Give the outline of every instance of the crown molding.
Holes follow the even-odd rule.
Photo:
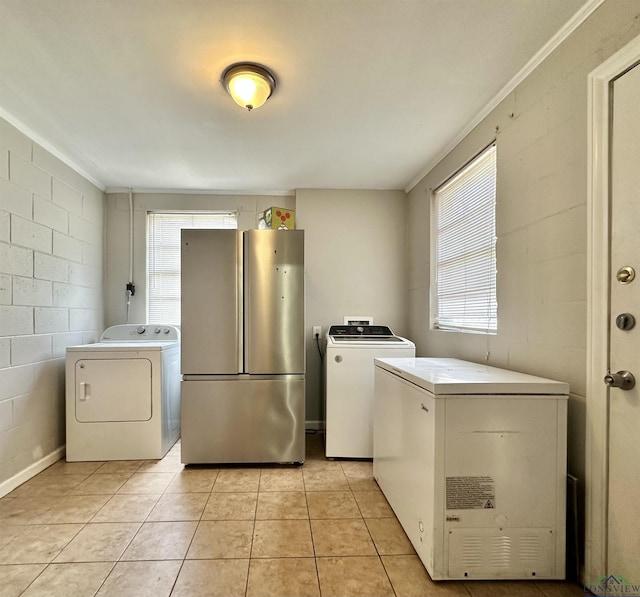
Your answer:
[[[589,0],[525,65],[472,120],[454,139],[427,164],[407,186],[404,190],[408,193],[485,118],[530,74],[598,8],[606,0]]]
[[[0,117],[5,120],[32,141],[36,143],[73,170],[78,174],[90,182],[104,193],[106,189],[104,184],[98,180],[66,155],[51,144],[23,122],[5,110],[4,108],[0,107]]]

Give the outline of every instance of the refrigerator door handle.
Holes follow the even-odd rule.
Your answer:
[[[242,231],[238,231],[236,240],[237,244],[237,271],[236,275],[237,293],[236,315],[237,327],[237,342],[238,352],[237,356],[238,364],[238,373],[244,373],[244,280],[244,235]]]

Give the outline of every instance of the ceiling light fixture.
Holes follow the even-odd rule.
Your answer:
[[[236,103],[249,111],[262,106],[275,90],[276,84],[275,76],[263,66],[252,63],[237,63],[228,67],[222,74],[221,82]]]

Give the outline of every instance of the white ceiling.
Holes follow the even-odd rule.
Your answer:
[[[298,188],[407,189],[474,122],[474,118],[504,93],[532,59],[593,10],[602,0],[0,0],[0,114],[105,188],[285,192]],[[275,73],[279,86],[265,106],[250,113],[235,105],[218,80],[230,63],[247,60],[265,64]]]

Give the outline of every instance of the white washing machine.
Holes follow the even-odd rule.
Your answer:
[[[180,436],[180,332],[175,326],[126,324],[113,326],[104,331],[98,343],[66,347],[66,461],[161,459]]]
[[[325,394],[326,408],[325,451],[326,457],[373,459],[374,358],[382,357],[415,357],[415,346],[411,341],[393,334],[389,327],[377,325],[335,325],[330,327],[327,337],[325,360]]]

